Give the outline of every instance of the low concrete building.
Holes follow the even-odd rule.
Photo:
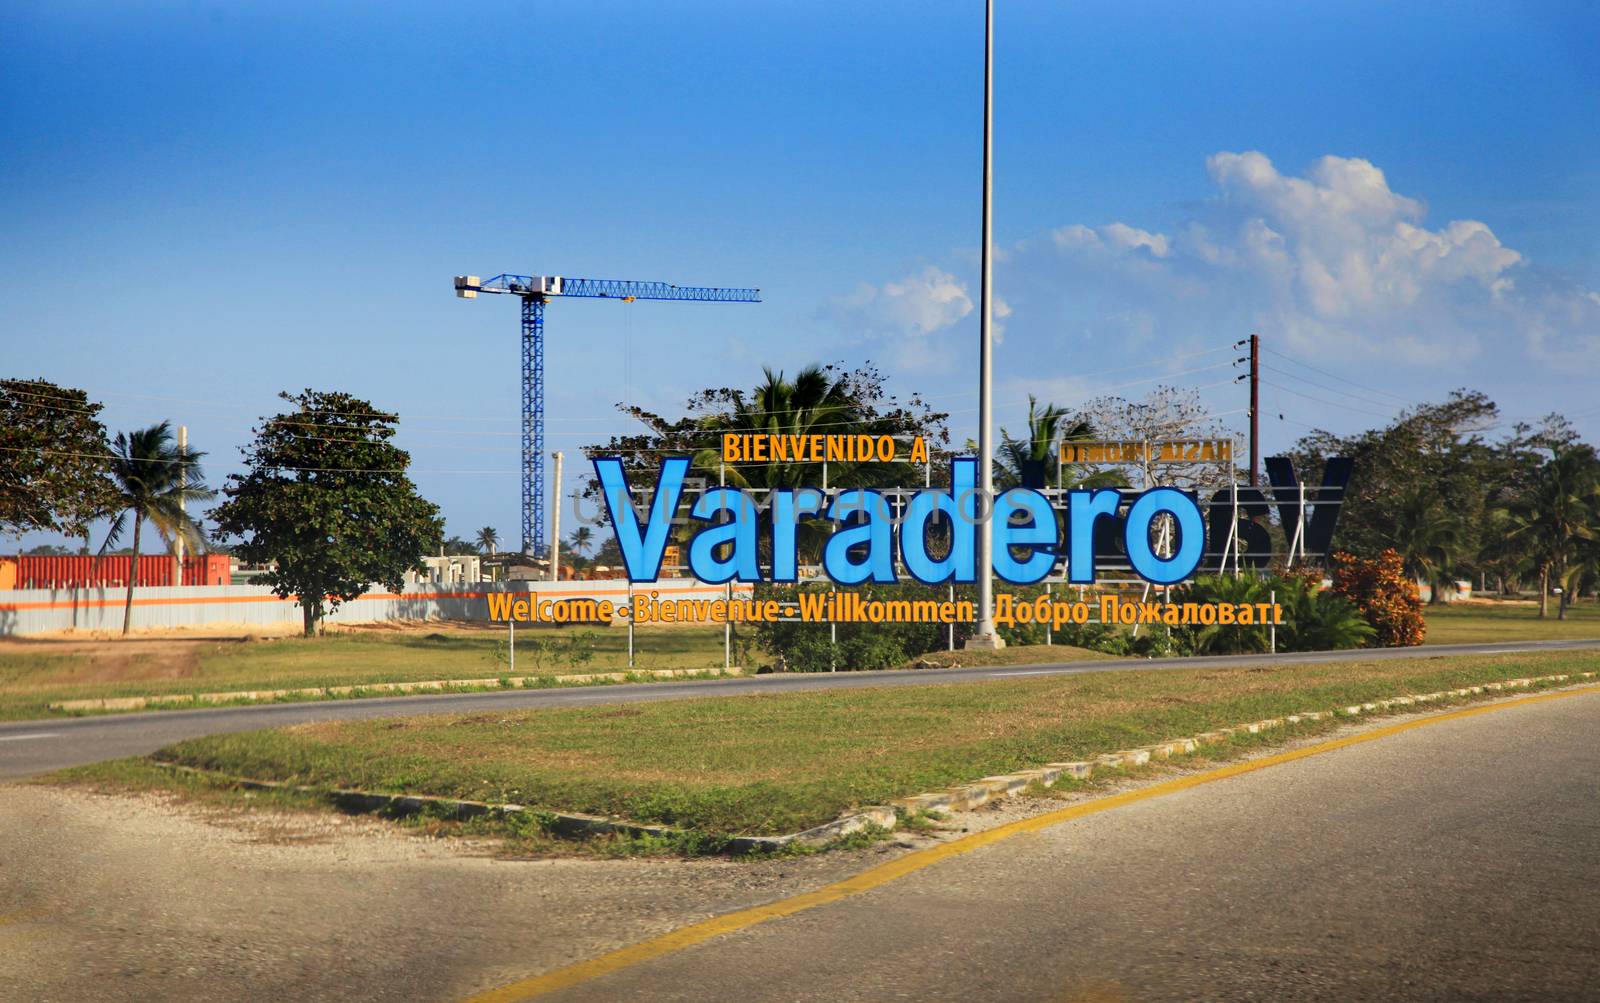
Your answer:
[[[422,560],[427,570],[423,572],[411,571],[406,572],[403,580],[406,585],[430,584],[447,585],[476,583],[483,580],[481,558],[477,555],[426,556]]]

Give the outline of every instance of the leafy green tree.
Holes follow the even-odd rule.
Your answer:
[[[1519,461],[1488,441],[1482,433],[1499,422],[1498,406],[1481,393],[1457,389],[1444,402],[1425,404],[1403,413],[1391,425],[1352,436],[1339,436],[1319,430],[1301,439],[1292,455],[1301,479],[1318,484],[1323,463],[1330,456],[1348,456],[1355,464],[1345,496],[1335,542],[1340,550],[1373,559],[1387,549],[1405,550],[1396,536],[1395,503],[1419,491],[1427,491],[1445,512],[1453,513],[1459,526],[1449,548],[1460,557],[1477,554],[1486,511],[1516,469]]]
[[[1600,536],[1600,462],[1591,446],[1577,445],[1557,449],[1507,509],[1506,541],[1523,548],[1538,569],[1540,578],[1540,617],[1548,615],[1548,596],[1552,581],[1564,586],[1558,605],[1558,618],[1563,620],[1577,575],[1583,571],[1586,546]]]
[[[498,536],[495,528],[486,526],[477,531],[476,540],[479,550],[486,556],[491,556],[495,553],[498,542]]]
[[[1600,585],[1600,526],[1589,538],[1576,541],[1567,574],[1564,579],[1564,591],[1570,593],[1570,602],[1575,602],[1583,594],[1593,594]]]
[[[437,507],[420,497],[406,472],[411,457],[392,443],[398,417],[344,393],[307,390],[299,395],[281,394],[293,408],[263,422],[244,451],[246,473],[229,476],[225,501],[211,513],[223,534],[242,540],[236,551],[246,562],[275,565],[261,580],[283,598],[295,598],[302,608],[305,634],[312,635],[325,613],[362,595],[376,582],[398,592],[405,572],[423,568],[421,557],[439,548],[444,526]]]
[[[609,567],[617,567],[623,565],[623,559],[619,544],[614,535],[609,535],[599,546],[594,557],[594,564]]]
[[[1508,537],[1511,519],[1508,509],[1504,505],[1486,510],[1484,517],[1485,522],[1479,535],[1479,547],[1474,560],[1487,585],[1488,576],[1493,576],[1497,591],[1506,592],[1512,584],[1537,571],[1536,564],[1525,551],[1521,543]]]
[[[67,556],[75,553],[70,547],[48,544],[34,546],[23,553],[29,556]]]
[[[131,609],[140,558],[139,548],[141,531],[146,521],[153,525],[169,543],[180,540],[196,551],[204,548],[204,535],[195,521],[184,510],[184,504],[213,498],[214,492],[206,488],[198,461],[205,453],[177,449],[169,422],[128,433],[118,433],[111,448],[110,476],[114,487],[113,508],[115,514],[100,553],[104,554],[122,536],[129,513],[133,515],[130,564],[122,632],[125,637],[131,626]]]
[[[1417,486],[1392,502],[1390,538],[1393,547],[1403,558],[1406,572],[1416,579],[1428,582],[1432,587],[1430,604],[1440,603],[1443,585],[1452,578],[1451,571],[1459,557],[1466,552],[1467,530],[1459,517],[1448,508],[1428,486]]]
[[[97,417],[103,406],[89,400],[84,391],[62,387],[44,380],[0,379],[0,532],[57,531],[69,536],[86,536],[91,521],[107,513],[116,502],[114,485],[105,477],[110,460],[106,429]]]

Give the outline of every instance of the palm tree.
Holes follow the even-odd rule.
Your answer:
[[[587,526],[579,526],[571,535],[568,540],[568,547],[571,552],[581,557],[585,557],[592,548],[593,544],[593,531]]]
[[[1582,565],[1584,546],[1600,537],[1600,463],[1591,447],[1579,446],[1556,450],[1535,475],[1531,485],[1507,510],[1507,540],[1524,546],[1540,572],[1540,617],[1547,617],[1547,600],[1552,577],[1564,587],[1558,607],[1558,619],[1564,619],[1575,564]]]
[[[701,419],[700,429],[720,443],[722,434],[802,436],[847,432],[871,434],[894,431],[891,421],[874,422],[862,420],[863,404],[853,394],[847,377],[832,378],[823,367],[812,365],[803,369],[791,380],[769,368],[763,368],[765,379],[748,400],[740,399],[733,410]],[[728,486],[742,488],[797,488],[818,485],[824,471],[824,464],[783,460],[741,464],[721,464],[720,446],[697,451],[693,465],[706,474],[720,476]],[[897,483],[920,483],[920,472],[899,459],[892,461],[833,462],[826,465],[826,482],[831,488],[882,487]],[[827,532],[816,520],[803,520],[797,530],[797,542],[802,554],[819,553]],[[770,525],[770,510],[764,510],[758,517],[762,526]]]
[[[1497,591],[1504,593],[1536,569],[1536,563],[1521,542],[1509,537],[1513,523],[1508,508],[1494,507],[1486,510],[1483,525],[1479,533],[1480,544],[1476,559],[1477,565],[1496,580]]]
[[[832,379],[821,367],[813,365],[801,370],[791,382],[783,373],[764,367],[764,382],[757,387],[749,400],[740,399],[731,411],[706,417],[700,420],[701,430],[718,442],[723,434],[750,434],[805,435],[865,430],[851,427],[855,409],[845,378]],[[728,485],[743,488],[795,488],[816,483],[821,465],[777,460],[756,464],[722,465],[719,446],[698,450],[693,461],[700,470],[720,473]],[[837,463],[829,465],[829,484],[843,487],[852,481],[852,469],[863,465]]]
[[[1394,505],[1389,542],[1404,560],[1406,572],[1414,578],[1429,583],[1431,589],[1430,604],[1441,602],[1441,587],[1465,546],[1465,527],[1460,518],[1444,506],[1434,493],[1417,487],[1405,495]]]
[[[479,549],[487,556],[492,556],[496,552],[498,537],[496,530],[492,527],[486,526],[477,531],[476,540]]]
[[[185,513],[183,504],[211,499],[216,493],[206,488],[198,461],[205,453],[189,450],[180,451],[175,445],[169,422],[163,423],[129,433],[118,433],[112,445],[110,476],[113,484],[114,505],[111,510],[116,513],[100,553],[105,554],[121,535],[129,512],[133,513],[132,549],[122,632],[126,637],[131,625],[131,608],[138,571],[140,534],[144,521],[150,521],[167,541],[182,540],[193,553],[204,550],[204,537],[196,522]]]
[[[1028,436],[1024,439],[1013,439],[1002,426],[1000,447],[994,459],[993,474],[997,491],[1026,484],[1037,487],[1084,487],[1113,486],[1121,481],[1114,473],[1098,473],[1082,479],[1066,476],[1060,465],[1059,442],[1090,438],[1094,434],[1091,425],[1083,419],[1070,420],[1068,411],[1053,404],[1040,405],[1034,397],[1029,395]]]

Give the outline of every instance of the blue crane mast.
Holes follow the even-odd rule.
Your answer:
[[[679,286],[661,282],[503,274],[482,281],[478,276],[456,276],[454,282],[457,297],[471,299],[482,293],[510,294],[521,298],[522,366],[522,550],[525,555],[542,558],[548,555],[546,540],[544,456],[544,309],[550,299],[560,297],[610,298],[630,302],[638,300],[751,303],[760,302],[759,289]]]

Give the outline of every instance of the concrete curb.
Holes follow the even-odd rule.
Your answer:
[[[532,815],[541,819],[548,831],[567,836],[588,836],[610,834],[665,837],[686,835],[690,832],[668,826],[627,821],[623,819],[579,813],[550,811],[512,803],[497,804],[472,800],[422,795],[394,795],[346,789],[330,789],[238,777],[171,763],[157,763],[170,771],[221,781],[249,790],[280,791],[324,795],[339,808],[353,813],[370,814],[381,813],[405,817],[431,809],[450,819],[463,820],[488,814],[511,815]],[[895,827],[898,815],[893,808],[876,806],[861,809],[831,822],[794,833],[770,837],[748,836],[727,837],[724,844],[727,851],[741,853],[776,850],[793,844],[816,848],[874,825],[887,830]]]
[[[549,676],[512,676],[471,679],[433,680],[268,690],[260,690],[71,700],[48,704],[48,709],[64,711],[100,710],[135,710],[150,707],[172,708],[205,703],[225,703],[244,700],[269,701],[289,698],[348,697],[360,692],[385,693],[408,693],[462,688],[487,690],[531,688],[604,682],[626,682],[643,677],[665,679],[693,676],[742,676],[743,667],[734,666],[727,668],[643,670]]]
[[[1330,712],[1312,711],[1255,721],[1146,746],[1100,755],[1093,760],[1051,763],[1039,768],[985,778],[945,790],[895,799],[886,806],[865,807],[808,830],[771,837],[745,836],[728,837],[723,845],[728,852],[741,853],[778,850],[793,844],[815,849],[873,826],[889,832],[898,826],[901,813],[966,811],[1021,792],[1035,784],[1049,788],[1064,778],[1085,779],[1100,771],[1123,769],[1193,753],[1205,746],[1223,744],[1242,734],[1259,734],[1292,725],[1407,708],[1443,700],[1526,689],[1545,684],[1595,679],[1596,671],[1515,679],[1349,705]],[[690,835],[687,830],[608,817],[424,795],[396,795],[305,786],[235,777],[176,764],[160,763],[166,769],[226,782],[251,790],[280,790],[326,795],[338,806],[351,812],[414,815],[431,808],[451,818],[464,819],[492,813],[506,815],[529,814],[542,818],[548,830],[570,837],[609,834],[668,836]]]
[[[1522,678],[1424,694],[1397,697],[1347,706],[1331,712],[1313,711],[1255,721],[1153,745],[1099,755],[1091,762],[1051,763],[1042,768],[986,778],[943,791],[920,794],[891,801],[889,805],[907,812],[926,811],[948,812],[969,810],[1014,794],[1033,784],[1051,787],[1064,776],[1083,780],[1096,772],[1138,766],[1194,752],[1204,746],[1222,744],[1241,734],[1258,734],[1302,722],[1353,716],[1408,707],[1448,699],[1530,688],[1535,684],[1594,679],[1596,672],[1581,673]]]

